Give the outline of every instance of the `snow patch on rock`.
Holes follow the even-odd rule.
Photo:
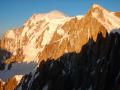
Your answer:
[[[17,82],[17,86],[19,84],[23,76],[24,75],[16,75],[14,76]]]

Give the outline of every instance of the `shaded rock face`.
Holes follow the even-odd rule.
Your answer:
[[[18,87],[17,89],[21,88],[23,90],[120,90],[120,45],[120,35],[117,33],[106,34],[106,38],[101,35],[103,34],[99,33],[97,38],[96,42],[91,38],[82,48],[80,53],[76,54],[77,53],[69,53],[64,55],[58,59],[56,60],[52,60],[42,61],[36,71],[34,75],[30,74],[25,76],[21,83]]]
[[[0,48],[0,70],[2,70],[6,67],[5,66],[4,60],[6,60],[10,58],[12,54],[12,53],[4,49]]]
[[[7,59],[11,57],[11,55],[13,54],[8,51],[4,49],[0,48],[0,61],[6,60]]]
[[[120,18],[120,12],[115,12],[114,14],[118,17]]]

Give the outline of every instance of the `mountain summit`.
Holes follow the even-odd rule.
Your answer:
[[[102,88],[104,87],[109,90],[107,86],[105,87],[102,83],[104,82],[106,75],[110,74],[111,75],[106,82],[110,81],[109,78],[114,78],[110,72],[114,69],[112,66],[113,58],[111,57],[116,57],[116,61],[115,63],[119,72],[119,65],[117,62],[119,57],[114,54],[115,50],[118,54],[117,47],[119,51],[119,38],[120,20],[118,12],[111,12],[96,4],[93,5],[84,16],[80,16],[80,15],[72,17],[67,16],[62,13],[58,11],[54,11],[47,13],[38,14],[34,14],[26,21],[22,27],[10,30],[4,34],[0,41],[0,59],[1,57],[0,64],[0,79],[1,77],[0,84],[1,90],[8,90],[9,87],[12,90],[16,89],[21,90],[21,89],[26,90],[33,90],[37,88],[40,90],[47,90],[46,88],[50,88],[49,90],[63,90],[79,90],[79,89],[83,90],[87,88],[95,90],[106,90]],[[57,85],[63,85],[57,82],[60,80],[62,82],[67,82],[68,85],[63,83],[64,85],[57,88]],[[100,76],[101,82],[96,81]],[[112,71],[115,72],[115,76],[117,76],[117,71]],[[117,31],[119,33],[113,33]],[[14,85],[13,82],[17,82]],[[89,79],[87,79],[87,74],[88,76]],[[90,87],[90,82],[92,84]],[[107,70],[109,70],[108,72],[107,74]],[[11,85],[12,83],[12,87],[10,87]],[[97,87],[101,87],[100,89]],[[78,76],[81,75],[81,77]]]
[[[96,4],[94,4],[89,11],[88,14],[92,15],[92,17],[93,17],[99,21],[108,31],[109,32],[114,29],[119,29],[120,27],[120,22],[119,17],[117,17],[111,12]]]

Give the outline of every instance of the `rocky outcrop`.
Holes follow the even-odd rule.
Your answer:
[[[10,78],[5,82],[4,82],[0,80],[0,90],[14,90],[18,87],[16,86],[19,85],[20,81],[22,78],[22,76],[18,75],[15,76]]]
[[[3,89],[4,87],[4,83],[1,79],[0,82],[0,90],[5,90]]]

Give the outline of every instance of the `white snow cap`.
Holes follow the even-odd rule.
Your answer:
[[[97,8],[95,7],[103,8],[99,5],[94,3],[92,6],[92,8]]]
[[[51,20],[52,19],[59,19],[57,18],[61,19],[59,18],[64,18],[65,16],[62,12],[56,10],[46,13],[34,14],[33,14],[31,18],[32,20],[35,19],[39,19],[40,20],[42,18],[46,18]]]

